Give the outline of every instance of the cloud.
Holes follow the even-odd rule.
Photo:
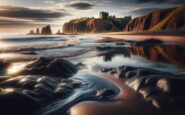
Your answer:
[[[172,3],[177,4],[185,3],[185,0],[136,0],[137,3],[147,3],[151,2],[158,3],[169,3],[174,4]]]
[[[97,5],[95,5],[89,2],[76,2],[66,5],[66,7],[71,7],[76,9],[83,10],[91,9]]]
[[[133,10],[129,12],[131,14],[136,16],[140,16],[148,14],[154,11],[161,10],[160,8],[140,8]]]
[[[49,1],[44,1],[44,3],[49,4],[54,4],[55,2],[56,1],[52,1],[48,0]]]
[[[69,15],[67,12],[63,11],[58,11],[43,9],[35,9],[23,7],[12,6],[8,5],[0,5],[0,17],[17,18],[23,19],[27,19],[35,21],[41,21],[50,20],[63,17]]]
[[[121,7],[122,11],[118,12],[121,14],[127,15],[131,15],[133,17],[143,16],[148,14],[154,11],[157,11],[162,9],[160,8],[147,8],[133,7]]]

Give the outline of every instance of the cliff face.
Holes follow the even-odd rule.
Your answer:
[[[106,32],[121,31],[123,28],[129,21],[130,20],[118,19],[101,19],[89,18],[85,18],[83,19],[79,19],[71,20],[71,21],[64,24],[63,28],[63,32],[66,33],[89,33],[89,32],[93,33],[102,32]]]
[[[47,26],[42,28],[41,35],[52,35],[52,32],[50,26],[49,25]]]
[[[125,27],[124,31],[143,31],[147,30],[152,31],[167,30],[180,29],[184,29],[185,25],[185,5],[182,6],[177,8],[172,8],[164,10],[156,11],[144,16],[138,17],[130,21],[126,27]]]

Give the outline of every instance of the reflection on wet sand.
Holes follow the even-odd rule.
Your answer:
[[[117,55],[123,55],[125,57],[130,57],[131,56],[130,53],[126,50],[127,49],[123,47],[120,49],[116,49],[116,48],[110,51],[108,51],[104,53],[99,54],[98,56],[102,56],[104,61],[107,61],[105,62],[110,61],[113,59],[111,58]]]
[[[161,62],[170,64],[174,64],[174,65],[182,67],[185,66],[185,55],[184,50],[185,52],[185,48],[184,46],[172,45],[168,45],[164,46],[151,46],[147,47],[147,46],[145,47],[137,46],[129,48],[129,52],[133,55],[141,56],[153,61],[157,62]]]
[[[91,102],[87,102],[81,103],[72,108],[70,112],[70,115],[150,115],[154,115],[158,114],[159,115],[158,111],[153,108],[152,108],[145,103],[138,102],[134,102],[120,101],[122,102],[108,103],[103,103]]]
[[[185,65],[185,53],[184,55],[185,48],[184,46],[176,45],[162,45],[158,46],[132,46],[128,48],[122,47],[122,49],[112,48],[111,50],[107,49],[109,51],[99,54],[99,56],[102,56],[104,61],[106,62],[108,61],[112,61],[112,58],[116,56],[117,55],[123,55],[123,56],[128,58],[132,56],[131,55],[143,57],[147,59],[155,62],[159,62],[168,64],[172,64],[180,67],[184,67]]]

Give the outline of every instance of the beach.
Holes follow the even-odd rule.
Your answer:
[[[184,53],[185,49],[184,44],[184,37],[180,35],[173,36],[163,35],[149,36],[151,35],[124,35],[116,33],[109,33],[107,34],[90,34],[68,35],[60,35],[42,36],[32,35],[7,36],[1,37],[0,41],[1,47],[0,52],[1,66],[1,74],[0,83],[1,89],[4,93],[0,95],[0,100],[4,100],[0,105],[3,110],[4,115],[12,114],[12,112],[16,112],[20,115],[59,115],[63,114],[70,115],[100,115],[104,114],[109,115],[121,115],[125,114],[130,115],[142,114],[163,115],[174,115],[177,113],[182,114],[184,113],[182,109],[176,109],[175,107],[178,101],[171,102],[172,98],[174,100],[184,95],[180,88],[184,82],[184,77],[182,82],[178,83],[179,76],[184,75],[185,65],[184,61],[185,57]],[[158,39],[163,41],[153,42],[149,43],[142,41],[148,39]],[[16,107],[10,102],[19,103],[21,107]],[[174,78],[175,83],[167,82]],[[175,86],[173,90],[167,88],[171,86]],[[165,79],[162,87],[160,84],[163,80]],[[165,101],[170,101],[170,103],[166,105]],[[9,106],[12,111],[8,111]],[[169,94],[165,91],[168,90]]]

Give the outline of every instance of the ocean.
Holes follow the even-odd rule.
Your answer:
[[[98,71],[103,68],[112,68],[121,66],[125,65],[129,66],[149,68],[172,73],[183,71],[185,68],[185,46],[181,44],[173,43],[166,43],[161,45],[141,46],[133,46],[130,42],[126,43],[122,41],[111,42],[103,41],[104,38],[102,37],[83,35],[66,35],[60,36],[56,35],[48,36],[43,36],[18,35],[14,36],[1,36],[0,41],[0,59],[4,61],[8,61],[12,62],[13,67],[9,70],[18,66],[26,64],[41,57],[56,58],[62,58],[70,61],[76,64],[85,64],[89,70]]]

